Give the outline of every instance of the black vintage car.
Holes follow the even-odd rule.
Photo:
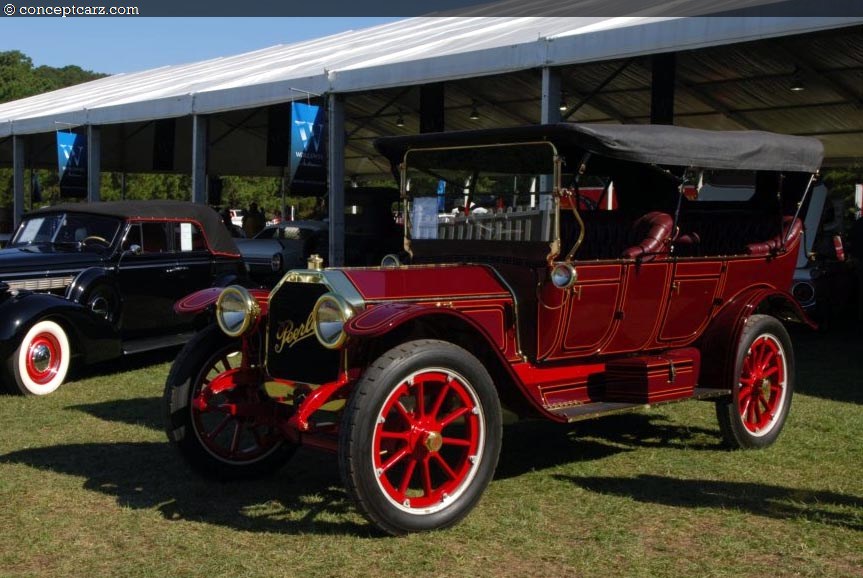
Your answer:
[[[237,282],[245,273],[244,264],[218,213],[205,206],[175,201],[115,202],[63,204],[26,214],[9,245],[0,254],[0,383],[10,393],[44,395],[56,390],[66,379],[72,359],[88,364],[136,352],[181,344],[188,340],[201,321],[193,315],[175,313],[173,305],[181,297],[199,289]]]

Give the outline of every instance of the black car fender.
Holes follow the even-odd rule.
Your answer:
[[[81,305],[116,325],[122,305],[122,298],[118,286],[116,274],[113,270],[102,267],[90,267],[80,272],[68,287],[65,295],[66,299]]]
[[[226,273],[221,275],[213,281],[212,286],[213,287],[223,288],[235,284],[243,284],[240,276],[234,273]]]
[[[87,364],[119,357],[122,353],[120,335],[110,322],[92,312],[83,305],[53,294],[20,291],[11,293],[0,304],[0,359],[6,359],[17,349],[28,330],[40,320],[49,319],[58,322],[67,333],[71,344],[73,357],[82,358]]]

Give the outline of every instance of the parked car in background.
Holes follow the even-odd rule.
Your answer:
[[[788,416],[794,385],[794,353],[784,322],[810,322],[789,292],[803,227],[794,214],[822,160],[823,147],[817,139],[756,132],[711,132],[671,126],[558,124],[378,139],[374,145],[401,173],[406,259],[389,258],[386,266],[292,270],[270,294],[229,286],[218,296],[192,296],[202,310],[215,300],[216,324],[202,331],[176,358],[164,390],[168,437],[188,462],[205,474],[225,478],[261,475],[281,467],[300,445],[333,452],[348,494],[373,525],[394,535],[455,525],[476,505],[494,473],[501,448],[503,405],[522,417],[534,416],[565,423],[682,399],[714,400],[722,439],[733,448],[763,448],[775,442]],[[759,183],[750,199],[697,202],[684,194],[703,168],[757,171]],[[581,179],[590,177],[614,184],[615,202],[579,203]],[[464,212],[474,204],[486,210]]]
[[[11,239],[12,235],[8,233],[0,233],[0,248],[6,247]]]
[[[312,254],[317,254],[327,261],[329,252],[329,221],[300,220],[296,221],[284,221],[266,227],[252,239],[235,239],[244,260],[248,263],[251,278],[263,284],[272,286],[290,269],[304,267]],[[398,189],[383,187],[351,188],[345,190],[345,263],[349,265],[377,265],[386,254],[399,253],[402,249],[402,227],[396,223],[392,209],[393,204],[398,202]]]
[[[856,318],[856,282],[854,273],[845,257],[843,222],[843,207],[841,199],[830,199],[826,185],[819,183],[813,190],[808,202],[803,205],[801,215],[804,220],[805,231],[795,270],[791,292],[809,314],[824,328],[844,318]]]
[[[272,287],[289,269],[304,267],[309,256],[316,253],[325,257],[328,253],[328,227],[326,222],[318,221],[287,221],[274,225],[267,226],[252,239],[234,239],[244,260],[247,264],[250,276],[253,280]]]
[[[245,266],[219,215],[209,207],[174,201],[115,202],[62,204],[25,215],[9,246],[0,251],[0,377],[5,390],[12,393],[44,395],[55,391],[66,379],[72,361],[87,364],[132,353],[185,343],[201,325],[199,316],[175,313],[173,305],[180,298],[199,289],[238,282],[245,274]]]
[[[386,254],[397,254],[403,251],[403,227],[396,222],[393,207],[399,203],[399,189],[385,187],[361,187],[345,189],[345,265],[379,265]]]

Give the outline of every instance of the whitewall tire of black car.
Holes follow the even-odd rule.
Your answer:
[[[46,395],[52,393],[65,381],[70,366],[71,349],[68,337],[64,329],[56,321],[42,320],[33,325],[25,335],[21,343],[9,360],[13,383],[6,384],[10,391],[27,395]]]

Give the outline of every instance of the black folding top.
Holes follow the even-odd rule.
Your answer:
[[[147,200],[145,201],[114,201],[90,203],[64,203],[36,210],[32,214],[64,212],[84,213],[119,217],[126,219],[164,219],[193,221],[200,224],[213,252],[235,255],[240,254],[222,219],[216,211],[206,205],[180,201],[160,200]]]
[[[516,142],[549,141],[563,154],[571,155],[586,151],[611,158],[641,163],[723,169],[787,171],[811,173],[817,171],[823,158],[823,144],[816,138],[784,135],[760,131],[714,131],[664,125],[627,125],[559,123],[506,128],[379,138],[375,142],[375,147],[395,165],[401,163],[408,149],[512,143]],[[578,161],[569,156],[570,163]]]

